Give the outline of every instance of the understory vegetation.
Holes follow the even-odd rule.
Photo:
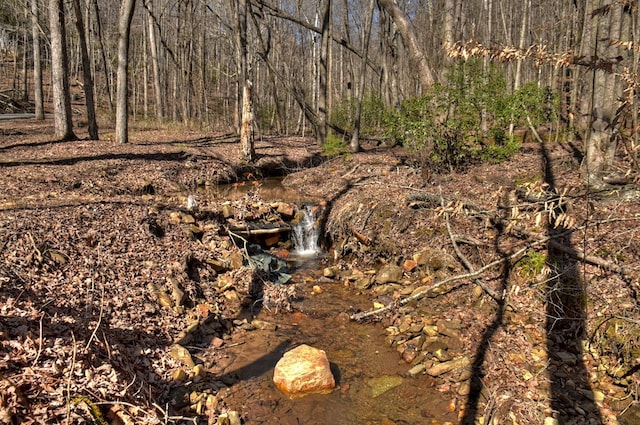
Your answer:
[[[408,98],[396,109],[388,109],[378,93],[368,93],[363,102],[361,123],[363,136],[379,140],[386,145],[401,145],[410,149],[418,165],[450,170],[466,166],[477,161],[500,163],[513,155],[520,147],[522,140],[521,133],[513,130],[546,125],[554,126],[558,124],[559,97],[549,89],[530,82],[509,94],[503,70],[493,65],[485,64],[479,59],[458,62],[449,69],[447,81],[430,86],[421,96]],[[339,127],[351,131],[354,125],[355,100],[349,99],[342,102],[334,114],[334,122]],[[324,148],[327,155],[331,156],[347,150],[347,141],[334,136]]]

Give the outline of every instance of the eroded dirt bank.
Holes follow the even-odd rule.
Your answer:
[[[470,168],[466,173],[435,175],[413,166],[408,152],[368,147],[364,153],[332,159],[317,167],[320,155],[309,138],[265,139],[257,142],[258,169],[240,163],[237,143],[229,136],[165,130],[136,132],[128,146],[108,141],[49,142],[49,128],[31,121],[0,122],[0,292],[2,321],[0,325],[0,422],[85,423],[93,417],[87,407],[96,406],[111,423],[163,423],[167,417],[200,417],[201,423],[214,423],[225,411],[237,411],[245,422],[254,416],[223,390],[238,383],[236,377],[216,375],[215,368],[194,374],[189,355],[176,348],[207,340],[213,346],[240,342],[251,326],[241,315],[255,304],[256,272],[242,266],[244,253],[228,238],[229,225],[250,218],[266,219],[276,213],[277,205],[260,197],[261,169],[289,174],[284,181],[305,196],[322,201],[321,224],[329,251],[324,276],[314,276],[370,298],[370,307],[392,308],[367,317],[367,305],[346,313],[342,320],[363,319],[387,331],[387,343],[399,351],[397,359],[415,376],[433,374],[432,384],[451,402],[451,409],[459,422],[530,423],[617,423],[635,410],[640,332],[638,328],[638,202],[584,196],[577,174],[578,159],[565,145],[528,146],[507,163]],[[224,201],[196,191],[196,186],[228,181],[256,187],[230,204],[234,213],[226,215]],[[273,289],[268,298],[285,310],[295,291]],[[187,210],[187,194],[194,193],[199,205],[197,211]],[[207,359],[209,365],[224,364],[222,349]],[[273,253],[285,255],[286,247],[275,247]]]

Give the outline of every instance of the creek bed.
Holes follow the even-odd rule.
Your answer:
[[[457,414],[452,411],[452,401],[434,388],[434,380],[425,374],[414,378],[404,376],[410,366],[401,361],[397,352],[385,344],[385,333],[382,324],[362,324],[349,321],[347,313],[371,307],[365,296],[356,294],[339,282],[317,283],[317,272],[305,270],[296,272],[294,279],[300,287],[300,300],[295,303],[293,313],[262,310],[256,312],[254,319],[271,325],[270,329],[257,329],[235,334],[225,350],[225,357],[217,366],[219,373],[235,382],[223,392],[226,403],[230,408],[242,412],[246,424],[310,424],[314,425],[393,424],[442,424],[456,421]],[[285,351],[304,343],[326,351],[338,386],[330,395],[312,395],[292,400],[280,392],[272,382],[274,366]],[[381,389],[372,383],[389,377],[402,380],[399,385],[377,396],[372,394]],[[312,285],[319,285],[321,293],[312,292]]]
[[[237,314],[236,322],[261,323],[254,329],[248,324],[245,330],[236,331],[220,348],[208,347],[200,355],[218,359],[211,371],[229,385],[220,395],[229,409],[240,411],[245,425],[277,424],[287,425],[432,424],[457,423],[456,401],[437,390],[435,380],[427,375],[408,377],[406,372],[412,367],[402,361],[397,351],[385,343],[386,334],[382,323],[357,323],[349,320],[349,314],[373,308],[370,298],[347,287],[340,281],[323,279],[319,254],[291,258],[289,263],[293,270],[292,284],[296,285],[298,297],[293,304],[293,312],[277,312],[263,308],[257,303]],[[329,395],[314,394],[292,400],[277,389],[272,380],[275,365],[285,352],[301,344],[307,344],[326,351],[338,387]],[[302,205],[307,199],[293,189],[283,186],[281,178],[269,178],[258,182],[261,199],[275,199]],[[243,184],[223,185],[208,189],[205,194],[214,198],[231,200],[238,199],[258,185],[247,182]]]

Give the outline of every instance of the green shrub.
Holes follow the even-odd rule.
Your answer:
[[[518,126],[528,125],[527,116],[534,126],[556,119],[554,112],[558,108],[556,99],[547,88],[540,88],[534,83],[527,84],[511,95],[507,94],[506,82],[503,74],[497,67],[490,65],[485,68],[480,60],[470,60],[457,63],[448,73],[448,81],[443,84],[435,84],[426,90],[422,96],[407,99],[396,113],[386,115],[384,136],[393,143],[399,143],[413,151],[416,159],[423,165],[455,169],[478,159],[491,162],[503,162],[519,150],[520,142],[506,133],[511,124]]]
[[[545,265],[547,260],[547,256],[545,254],[537,252],[534,250],[529,250],[526,255],[517,262],[515,266],[520,268],[521,275],[527,278],[533,278],[541,273]]]
[[[322,147],[322,155],[331,158],[351,152],[348,141],[343,138],[338,136],[331,132],[330,131],[327,135],[324,145]]]

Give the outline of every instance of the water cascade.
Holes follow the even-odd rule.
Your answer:
[[[319,208],[311,204],[305,204],[302,209],[297,212],[294,222],[292,224],[292,237],[294,252],[300,256],[311,256],[320,253],[319,243],[320,230],[317,222],[316,213]]]

